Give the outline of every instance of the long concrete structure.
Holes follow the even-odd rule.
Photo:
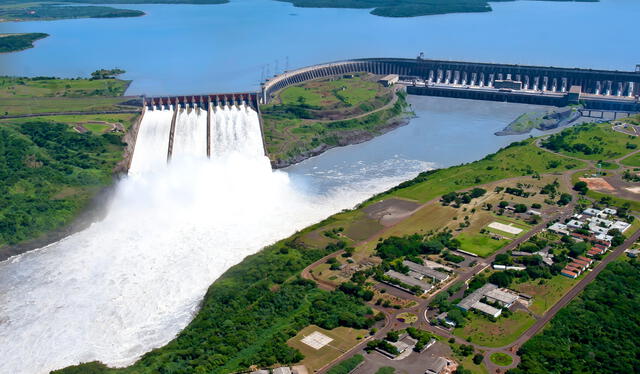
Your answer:
[[[506,101],[560,106],[579,101],[589,108],[595,109],[639,111],[640,107],[638,100],[640,93],[640,66],[636,67],[636,71],[618,71],[485,63],[425,59],[381,58],[366,58],[341,61],[311,66],[287,72],[268,80],[262,85],[261,96],[262,103],[268,103],[276,92],[288,86],[311,80],[335,75],[365,72],[381,75],[396,74],[408,85],[408,94],[467,98],[472,99]]]
[[[195,95],[171,96],[147,97],[143,97],[143,105],[149,109],[157,108],[164,106],[172,105],[176,108],[180,107],[184,108],[189,107],[199,107],[203,109],[208,109],[210,105],[217,106],[246,104],[258,112],[259,108],[259,94],[254,92],[245,93],[227,93],[217,94]]]

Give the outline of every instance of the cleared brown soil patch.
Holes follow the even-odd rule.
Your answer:
[[[612,185],[602,178],[582,178],[581,176],[580,180],[586,182],[588,186],[589,189],[604,191],[615,191],[615,189]]]
[[[390,198],[371,205],[362,210],[367,214],[369,218],[376,220],[383,226],[390,226],[398,222],[407,217],[421,206],[418,203],[411,201],[394,198]]]

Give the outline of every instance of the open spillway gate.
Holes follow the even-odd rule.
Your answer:
[[[167,161],[170,161],[174,151],[174,142],[176,131],[176,123],[180,110],[194,110],[198,109],[207,112],[206,125],[206,153],[207,157],[211,157],[212,151],[212,118],[215,108],[248,106],[257,112],[260,124],[260,128],[264,151],[266,155],[266,146],[264,140],[264,130],[259,108],[259,104],[260,98],[259,93],[253,93],[233,93],[217,94],[173,96],[143,97],[143,116],[149,111],[172,108],[173,112],[169,134],[169,141],[167,151]]]

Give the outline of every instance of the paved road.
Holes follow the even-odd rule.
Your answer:
[[[142,109],[128,109],[118,110],[96,111],[78,111],[56,112],[50,112],[36,113],[4,116],[0,116],[0,120],[6,119],[25,118],[37,117],[48,116],[55,116],[78,115],[87,115],[110,114],[130,114],[139,113],[143,110]]]

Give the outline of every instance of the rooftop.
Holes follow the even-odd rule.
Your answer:
[[[470,309],[483,298],[485,294],[492,290],[498,289],[498,286],[491,283],[487,283],[467,296],[458,303],[458,306],[466,310]]]
[[[514,303],[518,298],[518,296],[505,291],[502,289],[495,289],[486,293],[485,296],[489,298],[493,299],[506,305],[510,305]]]
[[[425,292],[431,289],[432,287],[431,285],[426,283],[407,275],[398,272],[393,270],[389,270],[384,274],[390,277],[400,281],[410,286],[417,286],[421,288]]]
[[[410,261],[405,260],[402,264],[408,267],[413,271],[424,275],[438,281],[443,281],[449,278],[449,275],[445,273]]]

